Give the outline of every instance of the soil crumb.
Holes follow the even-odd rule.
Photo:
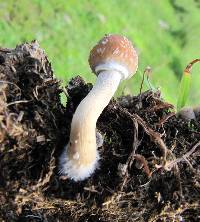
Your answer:
[[[20,45],[13,49],[0,48],[0,204],[0,221],[33,222],[47,222],[59,221],[80,222],[84,221],[93,222],[99,221],[103,222],[112,221],[155,221],[159,222],[166,221],[199,221],[200,215],[200,119],[188,121],[183,120],[175,115],[173,106],[162,99],[159,91],[146,91],[137,96],[124,96],[112,100],[102,113],[97,123],[97,130],[104,137],[103,145],[99,147],[100,159],[99,169],[88,179],[81,182],[74,182],[68,179],[64,180],[59,176],[57,166],[59,157],[69,138],[71,120],[77,106],[92,88],[92,84],[86,84],[80,76],[73,78],[66,87],[67,103],[65,108],[61,103],[60,96],[62,90],[59,81],[53,77],[53,71],[47,57],[37,42],[33,42]]]

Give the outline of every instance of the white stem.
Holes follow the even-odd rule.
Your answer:
[[[108,104],[110,100],[116,91],[122,77],[119,71],[101,71],[98,76],[96,83],[92,89],[89,93],[81,102],[77,108],[75,112],[72,120],[70,136],[70,140],[65,151],[61,156],[60,161],[60,172],[68,176],[76,181],[84,179],[88,177],[93,173],[97,166],[97,162],[99,158],[97,149],[96,140],[96,123],[98,118],[104,109]]]

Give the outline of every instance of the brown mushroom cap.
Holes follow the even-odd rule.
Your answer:
[[[106,65],[108,63],[114,63],[120,65],[126,69],[128,73],[129,77],[130,77],[136,72],[138,64],[138,57],[137,53],[132,44],[126,37],[118,35],[110,34],[109,35],[105,35],[94,47],[90,52],[89,61],[90,66],[93,72],[98,75],[98,74],[95,70],[97,66],[102,64]]]

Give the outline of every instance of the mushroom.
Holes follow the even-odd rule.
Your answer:
[[[193,107],[193,111],[194,111],[196,117],[200,117],[200,105]]]
[[[99,155],[96,142],[96,123],[98,118],[111,99],[118,87],[120,81],[131,77],[136,72],[138,64],[138,57],[136,51],[133,47],[131,42],[125,37],[118,35],[110,34],[104,36],[90,52],[89,63],[92,71],[97,75],[97,79],[96,83],[86,97],[81,102],[78,106],[73,116],[71,126],[70,139],[59,159],[59,173],[75,181],[80,181],[89,177],[95,170],[98,166]]]
[[[192,107],[185,107],[181,108],[177,114],[178,116],[187,121],[189,121],[193,119],[196,119],[196,117]]]

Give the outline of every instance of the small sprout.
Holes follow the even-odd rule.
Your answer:
[[[188,64],[183,73],[179,88],[179,94],[177,104],[177,111],[178,111],[183,107],[184,107],[187,101],[191,85],[191,74],[190,74],[192,67],[195,63],[200,62],[200,59],[196,59],[194,60]]]
[[[150,66],[147,66],[144,71],[142,77],[142,81],[140,87],[140,95],[141,95],[144,82],[146,76],[146,80],[147,80],[150,87],[152,90],[151,83],[149,81],[149,77],[152,70]]]

